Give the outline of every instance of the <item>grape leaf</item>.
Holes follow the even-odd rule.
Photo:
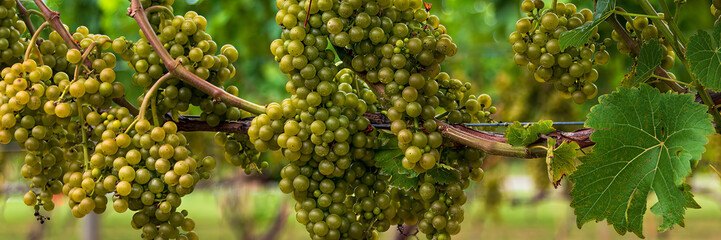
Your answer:
[[[518,122],[514,122],[514,124],[509,126],[506,131],[507,144],[508,143],[514,146],[525,146],[530,144],[534,142],[539,139],[538,134],[547,134],[556,130],[553,127],[553,122],[549,120],[545,120],[533,124],[529,126],[525,127]]]
[[[688,189],[682,185],[691,171],[691,161],[699,159],[705,150],[704,146],[708,141],[706,137],[714,133],[712,123],[706,107],[694,102],[694,96],[689,94],[681,95],[670,93],[662,94],[648,85],[641,85],[640,89],[621,87],[614,93],[600,97],[600,103],[592,108],[586,123],[586,127],[597,129],[590,137],[595,144],[591,153],[581,159],[582,163],[569,178],[575,185],[571,192],[572,200],[571,204],[577,217],[577,224],[579,228],[588,221],[600,221],[606,219],[620,235],[630,231],[643,238],[642,226],[648,195],[652,189],[658,199],[658,203],[652,207],[652,211],[661,215],[663,220],[659,230],[664,231],[676,224],[684,226],[683,216],[686,208],[698,206],[689,196]]]
[[[391,177],[389,183],[390,186],[393,187],[405,190],[409,190],[416,189],[418,186],[418,181],[419,181],[417,177],[409,177],[406,175],[404,175],[396,173],[397,174],[391,174]]]
[[[713,35],[709,35],[707,31],[699,31],[694,36],[690,37],[687,49],[687,55],[693,71],[699,79],[700,83],[709,89],[717,91],[721,90],[721,25],[717,24],[713,31]]]
[[[663,52],[657,40],[652,39],[643,46],[640,52],[637,62],[637,67],[635,77],[630,87],[637,87],[638,85],[647,81],[655,70],[661,63],[661,59],[663,58]]]
[[[563,177],[572,174],[576,169],[575,163],[576,155],[576,150],[580,148],[576,142],[563,142],[556,148],[556,140],[553,138],[548,138],[548,152],[546,158],[549,178],[555,189],[560,185],[560,181]]]
[[[431,176],[435,179],[437,183],[448,184],[460,181],[460,175],[458,170],[445,164],[438,163],[435,167],[425,173]]]
[[[568,47],[572,46],[577,47],[583,46],[591,37],[595,31],[596,28],[612,14],[615,7],[615,0],[599,0],[596,4],[596,11],[594,14],[593,21],[587,23],[577,28],[564,32],[560,36],[559,41],[561,49],[564,50]]]
[[[393,149],[391,150],[382,150],[375,154],[374,158],[376,167],[379,167],[381,172],[393,176],[393,174],[398,174],[405,175],[409,177],[415,177],[419,175],[415,170],[411,169],[407,169],[402,166],[402,158],[404,157],[403,152],[399,149]]]

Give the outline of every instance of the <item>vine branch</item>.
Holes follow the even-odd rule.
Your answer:
[[[128,13],[129,16],[135,19],[139,27],[168,70],[184,82],[207,94],[228,104],[257,115],[265,113],[264,107],[240,98],[229,93],[208,82],[189,71],[184,66],[174,59],[164,47],[153,30],[150,24],[139,0],[131,0],[131,6]]]
[[[436,119],[441,133],[444,136],[459,144],[482,150],[488,154],[502,156],[525,158],[537,158],[546,156],[546,150],[539,148],[533,148],[533,146],[545,146],[547,138],[554,138],[560,141],[570,141],[575,142],[582,148],[593,146],[595,143],[591,142],[589,138],[594,129],[583,129],[572,132],[564,132],[558,131],[545,135],[540,136],[541,138],[538,142],[528,147],[518,146],[513,146],[507,143],[507,139],[500,134],[492,132],[479,131],[457,124],[451,125]],[[196,116],[180,116],[176,122],[179,131],[184,131],[188,132],[197,131],[204,131],[246,134],[253,118],[248,118],[237,121],[229,121],[221,123],[213,128]],[[386,124],[389,122],[386,116],[381,114],[367,114],[363,115],[369,120],[371,124]],[[166,115],[166,121],[174,121],[171,117]]]

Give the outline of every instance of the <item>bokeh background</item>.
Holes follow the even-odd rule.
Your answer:
[[[536,83],[526,69],[514,66],[508,36],[515,28],[515,21],[522,16],[519,0],[429,0],[433,5],[431,13],[438,15],[459,48],[458,54],[445,62],[442,68],[454,77],[473,83],[473,94],[489,93],[500,110],[494,117],[498,121],[536,121],[544,118],[559,121],[583,121],[589,108],[598,102],[594,99],[580,106],[560,97],[550,85]],[[459,239],[636,239],[634,235],[620,236],[605,223],[588,223],[581,230],[577,229],[572,210],[568,205],[568,183],[564,182],[559,189],[553,189],[548,182],[544,161],[488,157],[485,162],[486,177],[482,182],[474,184],[468,189],[469,201],[465,208],[466,216]],[[279,239],[306,239],[304,227],[295,222],[291,198],[277,190],[278,172],[285,162],[276,152],[262,155],[271,162],[271,167],[260,176],[247,176],[222,160],[222,150],[211,144],[213,133],[191,133],[195,151],[217,156],[220,164],[211,180],[201,183],[195,193],[185,197],[183,204],[197,224],[196,230],[203,239],[260,239],[264,237]],[[238,86],[242,97],[262,104],[283,99],[288,96],[284,89],[286,78],[279,70],[268,49],[270,42],[279,36],[280,29],[273,20],[276,10],[274,0],[176,0],[174,7],[176,15],[192,10],[208,18],[208,32],[219,45],[232,44],[238,49],[240,57],[236,64],[238,75],[226,83]],[[130,228],[131,213],[117,214],[110,210],[100,216],[75,219],[69,212],[65,199],[58,197],[56,210],[49,215],[51,220],[42,225],[35,221],[33,210],[22,203],[22,195],[30,186],[19,176],[22,152],[15,143],[0,146],[0,239],[95,239],[139,239],[140,232]],[[709,169],[709,164],[721,166],[721,138],[717,135],[712,137],[708,149],[695,174],[690,180],[702,209],[687,211],[686,227],[659,234],[655,229],[661,219],[648,213],[644,226],[645,235],[650,239],[721,239],[721,183],[717,174]],[[62,21],[72,29],[84,24],[93,33],[105,34],[113,38],[125,36],[129,39],[138,39],[139,30],[134,21],[126,15],[129,4],[128,0],[45,0],[49,7],[60,12]],[[710,29],[714,23],[709,8],[710,1],[688,1],[680,15],[680,28],[690,35],[697,29]],[[612,62],[600,67],[599,94],[609,93],[617,86],[634,61],[621,55],[612,47]],[[130,83],[131,71],[124,62],[119,62],[117,70],[120,81],[124,81],[131,102],[135,102],[141,90]],[[617,1],[630,12],[640,12],[632,1]],[[677,64],[674,71],[681,81],[688,80],[687,73]],[[570,1],[581,7],[592,8],[592,1]],[[600,32],[610,36],[610,29],[602,24]],[[392,230],[381,239],[392,239],[396,237]],[[25,7],[34,8],[32,1],[22,0]],[[33,17],[36,26],[40,24],[41,18]]]

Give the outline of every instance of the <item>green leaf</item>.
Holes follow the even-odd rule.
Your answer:
[[[460,176],[460,172],[456,169],[445,164],[438,163],[435,167],[425,173],[431,176],[435,179],[437,183],[444,184],[448,184],[460,181],[461,180]]]
[[[547,134],[556,130],[553,127],[553,122],[549,120],[544,120],[525,127],[518,122],[514,122],[514,124],[509,126],[506,131],[506,136],[508,143],[514,146],[525,146],[530,144],[538,140],[539,138],[538,134]]]
[[[663,51],[660,46],[657,40],[653,39],[642,47],[637,62],[637,67],[634,81],[632,83],[631,87],[637,87],[638,85],[647,81],[655,70],[661,63],[661,59],[663,58]]]
[[[397,174],[405,175],[409,177],[415,177],[419,175],[415,170],[411,169],[407,169],[402,166],[403,152],[399,149],[393,149],[391,150],[384,150],[377,152],[374,158],[376,166],[380,168],[381,173],[392,175]]]
[[[693,199],[693,195],[690,191],[691,187],[688,183],[683,183],[681,187],[682,190],[684,194],[684,196],[688,202],[687,208],[701,209],[700,205]],[[659,203],[656,203],[650,208],[651,212],[657,215],[663,215],[663,209]],[[674,226],[670,223],[669,225],[665,225],[659,226],[659,231],[665,231]],[[681,227],[682,226],[684,226],[682,221]]]
[[[705,150],[704,146],[708,141],[706,137],[714,133],[712,123],[706,107],[695,102],[692,94],[681,95],[670,93],[662,94],[648,85],[641,85],[640,89],[621,87],[614,93],[600,97],[600,104],[592,108],[585,126],[596,130],[590,137],[595,144],[591,153],[582,159],[582,163],[570,177],[575,186],[570,193],[573,199],[571,204],[577,217],[578,227],[589,221],[601,221],[605,219],[613,226],[620,235],[630,231],[643,238],[642,226],[648,195],[653,190],[659,202],[651,209],[663,217],[663,221],[659,230],[666,230],[676,224],[684,226],[683,217],[686,208],[697,206],[689,196],[688,189],[683,185],[686,177],[691,173],[691,161],[699,159]]]
[[[405,190],[409,190],[416,189],[418,186],[418,181],[419,181],[417,177],[407,177],[407,175],[398,174],[396,173],[397,174],[392,174],[389,183],[390,186],[393,187]]]
[[[575,162],[576,156],[576,150],[580,148],[576,142],[562,142],[560,146],[556,147],[556,140],[552,138],[548,138],[548,152],[546,158],[549,178],[554,187],[557,188],[560,184],[561,179],[565,176],[569,175],[576,170]]]
[[[687,48],[687,56],[690,62],[693,71],[699,79],[700,83],[709,89],[717,91],[721,90],[721,24],[717,24],[713,31],[713,35],[709,35],[708,31],[699,31],[693,36],[689,40]]]
[[[591,37],[595,31],[596,28],[612,14],[615,7],[615,0],[599,0],[596,5],[596,11],[594,15],[593,21],[585,24],[577,28],[564,32],[560,36],[559,41],[561,49],[564,50],[568,47],[572,46],[577,47],[583,46]]]

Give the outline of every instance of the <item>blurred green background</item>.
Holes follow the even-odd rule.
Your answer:
[[[519,10],[520,0],[430,0],[433,5],[431,13],[438,15],[459,48],[458,54],[445,62],[442,68],[456,78],[472,82],[474,94],[489,93],[500,110],[494,117],[498,121],[536,121],[544,118],[559,121],[583,121],[589,108],[598,102],[594,99],[583,105],[576,105],[558,95],[551,85],[536,83],[525,68],[515,67],[508,38],[521,14]],[[590,223],[578,231],[567,197],[567,183],[557,190],[549,188],[544,161],[490,157],[485,162],[486,178],[469,189],[469,202],[466,207],[466,219],[458,239],[632,239],[636,236],[620,236],[604,223]],[[264,155],[273,165],[263,176],[247,177],[228,164],[221,164],[212,179],[201,184],[200,190],[186,197],[183,204],[197,224],[196,230],[203,239],[260,239],[279,218],[288,221],[278,232],[278,239],[306,239],[305,228],[295,222],[291,199],[279,191],[274,181],[283,162],[277,152]],[[241,97],[262,104],[281,100],[288,96],[285,90],[285,76],[281,73],[268,50],[270,42],[279,36],[280,29],[274,22],[275,0],[176,0],[174,7],[176,15],[192,10],[208,18],[207,31],[219,45],[232,44],[238,49],[240,57],[237,63],[238,75],[226,83],[239,86]],[[69,213],[65,199],[59,199],[51,220],[41,227],[32,216],[33,210],[22,203],[22,195],[29,185],[19,175],[21,153],[15,143],[1,145],[0,164],[0,239],[82,239],[86,219],[74,219]],[[659,235],[655,230],[660,219],[647,214],[644,230],[648,239],[721,239],[721,186],[718,176],[706,167],[721,161],[721,139],[718,135],[713,137],[706,154],[691,182],[703,210],[689,210],[685,227]],[[125,36],[129,39],[138,39],[138,29],[134,21],[126,15],[129,4],[128,0],[46,0],[49,7],[60,12],[62,21],[72,29],[84,24],[93,33],[105,34],[113,38]],[[130,228],[130,213],[120,214],[108,211],[99,218],[101,239],[139,239],[140,232]],[[611,92],[627,72],[634,61],[621,55],[612,47],[610,51],[613,57],[609,64],[599,67],[599,95]],[[680,15],[680,28],[691,34],[698,29],[710,29],[713,23],[708,1],[689,1]],[[207,143],[212,141],[213,134],[192,133],[195,150],[216,156],[223,163],[222,150]],[[117,70],[119,77],[125,84],[131,103],[142,93],[130,83],[131,70],[121,61]],[[630,13],[639,10],[631,1],[619,1]],[[687,79],[687,75],[677,63],[674,71],[681,81]],[[592,1],[570,1],[581,7],[592,8]],[[610,29],[602,24],[601,32],[610,37]],[[32,1],[22,0],[25,7],[34,8]],[[393,233],[386,233],[381,239],[393,239]],[[42,20],[33,16],[36,27]],[[280,209],[285,209],[289,215],[283,215]],[[36,233],[42,233],[39,238],[33,238]]]

